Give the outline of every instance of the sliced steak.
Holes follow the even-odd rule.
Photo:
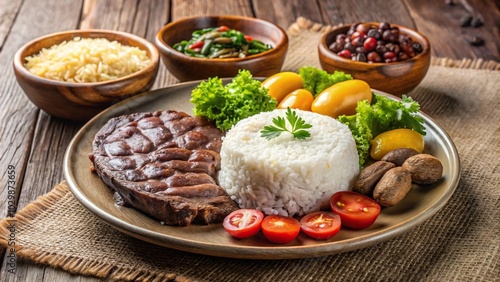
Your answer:
[[[137,209],[169,225],[187,225],[191,223],[208,224],[222,221],[224,217],[237,208],[236,204],[216,182],[218,170],[220,169],[220,151],[223,133],[211,123],[203,119],[191,116],[183,112],[169,111],[157,111],[159,112],[139,113],[117,117],[108,121],[95,136],[93,144],[93,151],[90,157],[96,172],[107,186],[111,187],[116,193],[115,199],[126,205]]]

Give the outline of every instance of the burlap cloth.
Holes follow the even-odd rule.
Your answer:
[[[430,115],[450,134],[456,145],[461,159],[462,177],[456,191],[445,207],[434,216],[404,235],[372,247],[342,254],[307,259],[285,260],[242,260],[213,257],[183,252],[146,243],[123,234],[108,226],[84,208],[73,196],[64,182],[17,213],[16,240],[16,255],[20,258],[62,269],[74,273],[94,276],[115,280],[233,281],[499,281],[499,249],[500,141],[500,75],[498,63],[467,60],[457,61],[435,58],[423,83],[409,94],[420,102],[423,111]],[[289,30],[290,38],[290,50],[284,69],[295,70],[304,65],[319,66],[315,48],[322,31],[326,28],[300,18]],[[6,246],[9,234],[7,219],[1,222],[0,243]]]

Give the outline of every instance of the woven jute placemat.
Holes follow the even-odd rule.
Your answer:
[[[458,61],[434,58],[428,73],[423,82],[409,94],[421,104],[423,110],[442,126],[454,141],[461,159],[462,177],[455,193],[443,209],[426,221],[403,235],[372,247],[341,254],[314,258],[287,260],[241,260],[198,255],[157,246],[138,240],[113,229],[89,212],[75,199],[64,181],[17,213],[14,218],[7,218],[0,222],[0,244],[7,246],[10,232],[8,228],[13,219],[16,224],[16,255],[20,258],[79,274],[88,275],[114,280],[155,281],[439,281],[499,281],[499,254],[500,138],[500,75],[498,63],[468,60]],[[290,49],[284,69],[296,71],[301,65],[319,66],[314,44],[328,27],[318,25],[304,19],[299,19],[290,29]]]

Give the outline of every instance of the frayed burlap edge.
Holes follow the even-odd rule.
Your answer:
[[[26,249],[18,243],[14,246],[8,246],[10,232],[9,227],[13,222],[16,226],[23,225],[29,225],[39,216],[44,213],[49,212],[51,208],[70,193],[69,187],[67,185],[65,180],[57,185],[48,193],[39,197],[21,210],[16,213],[14,217],[5,218],[0,223],[0,245],[6,248],[8,253],[12,247],[15,249],[15,253],[18,258],[24,258],[39,264],[47,265],[75,274],[93,276],[100,278],[105,278],[115,280],[140,281],[166,281],[187,282],[192,280],[185,277],[172,273],[167,273],[163,274],[134,269],[118,267],[111,264],[101,262],[94,260],[88,260],[73,256],[62,255],[52,252],[35,249]]]
[[[463,68],[481,70],[500,70],[500,63],[492,60],[474,59],[465,58],[461,60],[457,60],[449,58],[431,57],[431,65],[438,66],[457,68]],[[287,31],[290,36],[296,36],[302,32],[307,31],[323,33],[329,32],[335,28],[342,26],[344,24],[332,25],[326,25],[314,22],[310,20],[303,17],[298,17],[294,23],[289,27]]]
[[[7,228],[11,226],[11,222],[13,222],[17,225],[22,224],[30,224],[33,219],[40,215],[40,213],[49,209],[60,199],[66,195],[69,189],[65,184],[65,180],[57,185],[48,193],[44,195],[37,198],[36,200],[29,204],[20,211],[17,212],[14,217],[10,217],[6,218],[0,222],[0,245],[1,245],[9,249],[13,247],[8,245],[9,235],[10,231]],[[14,247],[17,255],[22,255],[31,252],[23,250],[23,247],[17,244]]]

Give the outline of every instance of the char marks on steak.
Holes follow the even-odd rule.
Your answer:
[[[176,111],[158,111],[146,113],[138,113],[114,118],[108,121],[95,136],[93,144],[93,152],[90,156],[95,170],[102,180],[118,194],[116,198],[128,205],[164,222],[169,225],[187,225],[191,223],[208,224],[222,221],[224,217],[237,208],[236,204],[216,182],[218,170],[220,169],[220,151],[223,133],[206,120]]]

